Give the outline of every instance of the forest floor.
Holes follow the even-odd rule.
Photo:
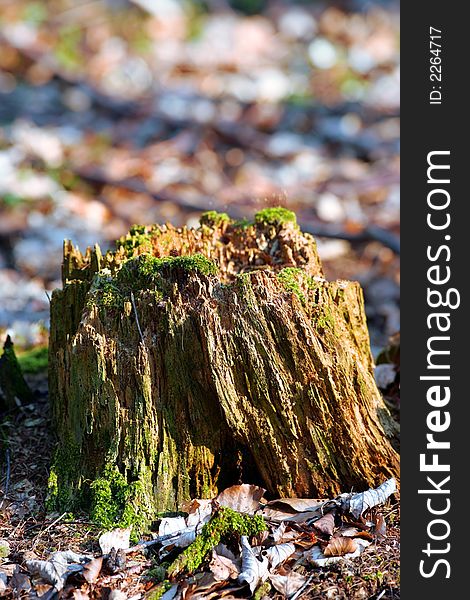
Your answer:
[[[49,304],[47,294],[60,285],[61,249],[64,237],[83,247],[97,242],[108,247],[133,224],[171,221],[174,225],[195,225],[202,210],[221,210],[236,218],[250,217],[260,208],[281,204],[296,212],[302,229],[315,234],[327,278],[358,279],[364,290],[372,349],[375,357],[399,328],[399,59],[398,2],[392,1],[341,0],[336,3],[246,2],[268,7],[251,17],[229,9],[227,2],[130,2],[115,0],[84,2],[17,0],[3,3],[0,25],[0,343],[10,334],[17,349],[24,351],[47,345]],[[48,472],[53,448],[45,372],[27,376],[35,399],[3,423],[0,430],[0,540],[9,540],[10,556],[0,560],[0,596],[50,598],[51,589],[32,582],[23,564],[31,555],[44,559],[53,551],[74,550],[99,554],[99,528],[78,515],[48,514],[45,508]],[[376,540],[358,557],[327,568],[306,567],[309,582],[300,598],[399,599],[399,507],[396,496],[382,508],[387,527],[386,538]],[[126,570],[113,577],[102,576],[92,585],[72,586],[63,597],[78,599],[107,598],[112,588],[135,600],[155,592],[154,555],[134,554]],[[16,568],[16,591],[2,591],[2,572],[9,579]],[[389,391],[398,415],[396,382]]]

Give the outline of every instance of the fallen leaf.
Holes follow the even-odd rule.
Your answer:
[[[251,541],[254,547],[255,546],[262,546],[266,540],[269,536],[269,531],[266,529],[252,536],[251,537]]]
[[[189,513],[186,519],[186,523],[188,527],[197,527],[201,526],[210,520],[213,510],[213,504],[211,499],[193,500],[187,512]]]
[[[161,520],[159,527],[158,536],[163,538],[162,543],[162,551],[169,546],[175,547],[173,546],[184,548],[190,545],[196,539],[196,526],[187,527],[185,517],[166,517]]]
[[[91,584],[96,582],[101,571],[103,561],[103,557],[98,557],[93,559],[89,562],[83,567],[83,576],[86,581]]]
[[[279,592],[284,595],[285,598],[289,598],[295,594],[296,592],[300,590],[307,580],[307,578],[300,574],[292,571],[286,575],[276,574],[270,574],[269,578],[274,588]]]
[[[359,539],[354,539],[357,546],[356,550],[343,556],[332,556],[328,557],[322,552],[320,547],[317,545],[304,554],[304,558],[314,566],[317,567],[326,567],[346,559],[354,558],[360,555],[366,547],[370,545],[370,541]]]
[[[375,489],[370,489],[364,492],[351,495],[352,494],[341,494],[337,499],[340,500],[343,512],[349,512],[357,520],[367,509],[385,503],[389,496],[395,492],[396,492],[396,481],[393,477]]]
[[[332,538],[326,547],[323,552],[326,557],[331,556],[342,556],[346,554],[353,553],[357,548],[357,543],[353,538],[340,536],[341,537]]]
[[[340,535],[344,536],[345,537],[356,537],[360,530],[356,527],[348,526],[349,527],[342,528],[340,531]]]
[[[130,546],[130,541],[131,527],[125,529],[121,528],[116,529],[107,532],[101,535],[99,539],[99,543],[101,550],[104,555],[109,554],[113,547],[115,550],[124,549],[128,549]]]
[[[262,551],[262,556],[266,558],[269,561],[270,567],[273,570],[280,564],[289,558],[296,550],[294,543],[284,543],[274,546]]]
[[[7,578],[12,576],[14,574],[18,567],[18,565],[11,563],[9,564],[4,564],[0,565],[0,578],[3,578],[3,576],[7,577]]]
[[[219,555],[213,549],[211,560],[209,564],[209,568],[214,577],[218,581],[224,581],[230,579],[236,579],[240,573],[240,564],[229,558]]]
[[[50,583],[59,591],[62,589],[68,576],[72,573],[82,571],[83,567],[82,563],[88,560],[89,556],[78,554],[72,551],[64,551],[62,552],[54,552],[47,561],[37,560],[27,560],[25,564],[31,574],[37,574],[45,580]]]
[[[240,560],[225,544],[221,543],[218,544],[218,545],[214,547],[214,551],[220,556],[222,556],[230,559],[234,561]]]
[[[248,584],[252,593],[254,593],[260,582],[267,578],[268,572],[268,561],[265,557],[260,561],[256,556],[248,541],[247,536],[241,536],[242,556],[242,571],[237,578],[239,582]]]
[[[373,541],[374,537],[373,535],[366,531],[359,531],[355,536],[351,536],[355,539],[363,539],[369,541]]]
[[[39,598],[46,594],[52,590],[53,590],[53,586],[49,584],[43,584],[39,583],[35,585],[34,590]]]
[[[325,500],[317,499],[288,498],[287,498],[281,498],[270,501],[266,505],[271,508],[284,509],[288,508],[295,512],[304,512],[309,511],[316,510],[325,503]]]
[[[332,537],[333,533],[335,524],[335,512],[333,511],[324,515],[319,519],[313,523],[314,528],[320,532]]]
[[[276,544],[288,542],[296,540],[302,535],[300,532],[293,529],[289,527],[285,521],[282,521],[278,528],[274,530],[272,534],[272,538]]]
[[[248,514],[252,514],[259,510],[260,501],[266,490],[256,485],[244,484],[232,486],[226,489],[217,496],[216,500],[220,506],[224,506],[241,513]]]
[[[9,586],[13,591],[15,596],[20,596],[22,592],[29,592],[31,589],[31,582],[29,577],[25,574],[21,572],[18,566],[11,578],[9,582]]]
[[[106,571],[112,574],[115,574],[123,570],[126,566],[126,554],[124,549],[117,550],[113,547],[105,560],[104,567]]]
[[[288,521],[298,523],[303,523],[313,519],[317,519],[322,516],[322,509],[326,501],[320,500],[308,499],[288,498],[286,499],[274,500],[268,503],[262,510],[262,515],[270,521],[279,522]]]
[[[375,523],[374,530],[374,535],[378,538],[385,538],[387,535],[387,529],[386,525],[385,520],[382,514],[381,515],[380,513],[376,515],[374,519]]]

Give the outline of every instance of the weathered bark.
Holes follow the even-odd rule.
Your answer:
[[[254,225],[235,225],[219,216],[207,215],[197,231],[163,226],[136,230],[118,242],[118,251],[102,256],[98,248],[83,255],[69,243],[64,246],[63,289],[54,292],[51,306],[50,391],[59,444],[51,479],[51,497],[64,507],[79,502],[99,503],[97,490],[115,480],[130,487],[123,493],[128,503],[133,496],[140,504],[140,512],[150,518],[158,511],[174,509],[189,497],[209,497],[225,486],[242,480],[263,485],[272,495],[324,496],[377,484],[398,472],[398,456],[392,444],[398,431],[375,385],[361,287],[353,281],[325,282],[313,237],[301,233],[288,213],[260,212]],[[215,275],[210,262],[193,255],[197,252],[216,262],[220,270]],[[156,262],[151,256],[176,257]]]

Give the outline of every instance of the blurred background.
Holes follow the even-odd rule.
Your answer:
[[[52,0],[45,2],[0,0],[0,342],[10,332],[17,347],[29,348],[47,342],[49,300],[46,294],[59,285],[63,238],[69,238],[82,249],[96,242],[107,248],[134,223],[171,222],[176,225],[196,225],[201,211],[219,210],[241,219],[267,206],[282,205],[296,212],[302,228],[316,235],[328,278],[357,279],[364,287],[373,349],[376,354],[399,327],[399,5],[395,0],[284,1],[252,0]]]

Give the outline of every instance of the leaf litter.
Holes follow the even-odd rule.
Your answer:
[[[50,553],[44,560],[32,556],[0,565],[0,584],[3,596],[12,598],[26,594],[31,598],[50,598],[59,591],[63,598],[78,600],[98,598],[105,594],[111,600],[137,599],[146,597],[182,600],[204,598],[258,598],[274,594],[293,600],[313,590],[315,576],[319,577],[322,571],[359,559],[364,551],[373,552],[373,540],[386,540],[384,506],[396,489],[395,480],[388,480],[377,488],[358,493],[342,494],[332,500],[282,499],[267,502],[264,498],[265,489],[245,484],[233,485],[211,500],[194,500],[186,505],[186,516],[162,517],[153,538],[130,545],[130,529],[117,529],[102,533],[94,546],[95,552],[81,553],[69,549]],[[199,557],[199,562],[181,563],[178,569],[172,570],[171,565],[177,563],[182,552],[191,553],[196,541],[225,510],[250,520],[261,516],[265,531],[242,536],[234,530],[224,530],[220,540]],[[281,506],[282,518],[272,519],[275,506]],[[114,568],[118,557],[122,559],[120,567]],[[288,506],[290,513],[282,512]]]

